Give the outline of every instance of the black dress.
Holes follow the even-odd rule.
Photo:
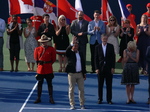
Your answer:
[[[133,84],[139,84],[139,70],[138,63],[137,63],[130,58],[129,58],[127,62],[125,64],[123,70],[121,83],[122,85]],[[136,54],[137,52],[136,51],[132,53],[132,57],[136,58]],[[127,48],[126,51],[127,52],[128,52]]]
[[[129,32],[131,35],[131,37],[128,36],[127,33],[124,33],[123,36],[119,36],[120,40],[121,38],[120,43],[120,49],[119,53],[122,58],[123,56],[123,51],[127,48],[127,44],[129,41],[133,41],[134,33],[134,29],[130,27],[130,32]],[[123,28],[124,31],[126,31],[126,28]],[[122,30],[119,32],[122,33]]]
[[[66,32],[66,26],[63,26],[61,30],[59,35],[54,38],[54,42],[56,46],[56,53],[59,54],[65,54],[66,50],[66,49],[69,45],[69,38]]]

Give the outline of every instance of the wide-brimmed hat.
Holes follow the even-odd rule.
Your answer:
[[[38,41],[39,42],[46,42],[51,41],[51,38],[47,37],[44,33]]]

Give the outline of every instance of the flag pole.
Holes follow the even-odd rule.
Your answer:
[[[57,9],[56,7],[57,11],[57,15],[56,15],[58,19],[58,0],[56,0],[56,5]]]

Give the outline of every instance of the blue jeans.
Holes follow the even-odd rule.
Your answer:
[[[4,42],[3,38],[0,38],[0,68],[3,68],[3,46]]]

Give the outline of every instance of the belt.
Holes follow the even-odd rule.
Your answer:
[[[37,61],[37,63],[42,64],[40,65],[48,63],[52,63],[52,61]]]
[[[81,73],[81,71],[77,72],[74,73]]]

